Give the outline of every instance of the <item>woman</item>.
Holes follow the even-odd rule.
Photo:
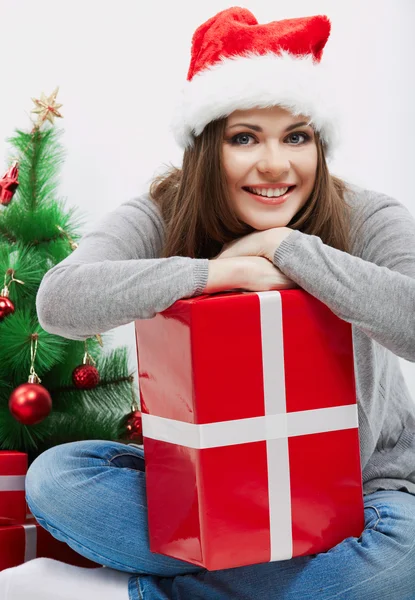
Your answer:
[[[46,274],[38,291],[37,306],[40,323],[47,331],[78,341],[140,318],[150,318],[181,298],[231,289],[262,291],[300,286],[329,306],[336,315],[352,324],[356,371],[366,526],[360,538],[348,538],[327,553],[212,572],[149,551],[147,527],[143,448],[106,441],[89,441],[66,444],[47,450],[32,465],[27,476],[27,501],[38,522],[59,539],[106,568],[87,570],[40,558],[0,574],[3,598],[56,599],[145,600],[201,598],[209,600],[260,599],[414,600],[415,596],[415,407],[401,373],[397,356],[415,362],[415,221],[402,204],[392,198],[345,183],[329,174],[326,161],[336,145],[336,123],[319,61],[330,31],[329,19],[320,16],[259,25],[248,10],[231,7],[199,26],[192,40],[192,59],[181,109],[174,124],[175,137],[185,150],[182,169],[175,169],[152,184],[150,194],[125,203],[103,218],[96,230],[84,236],[75,252]]]

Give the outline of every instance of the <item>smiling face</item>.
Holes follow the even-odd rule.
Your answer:
[[[304,205],[310,196],[315,182],[317,166],[317,151],[315,134],[311,125],[307,125],[308,119],[302,115],[294,116],[288,110],[277,106],[269,108],[234,111],[227,119],[223,144],[222,160],[232,207],[241,220],[257,230],[263,230],[286,226]],[[288,191],[279,198],[271,197],[285,190],[288,185]]]

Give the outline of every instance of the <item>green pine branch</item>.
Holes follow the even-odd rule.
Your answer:
[[[48,390],[51,395],[54,408],[50,416],[39,424],[28,427],[20,425],[4,407],[13,387],[9,385],[3,386],[0,379],[0,417],[0,450],[15,449],[16,438],[32,458],[46,449],[58,444],[87,439],[121,440],[124,432],[123,425],[134,401],[139,402],[133,385],[134,377],[128,373],[128,348],[124,346],[112,350],[108,355],[96,356],[96,365],[100,373],[100,383],[95,389],[79,391],[69,380],[69,368],[63,380],[64,384],[54,388],[47,384],[57,372],[47,374],[48,378],[42,379],[42,383]]]
[[[63,200],[58,196],[59,170],[65,157],[60,140],[63,132],[52,127],[44,130],[35,129],[29,133],[19,130],[9,140],[13,149],[11,160],[19,160],[19,186],[10,204],[0,208],[0,278],[12,268],[14,278],[25,283],[9,283],[9,297],[15,307],[15,312],[0,320],[0,450],[11,449],[27,451],[30,462],[40,453],[53,445],[85,439],[121,439],[125,432],[125,422],[133,404],[138,402],[134,388],[134,378],[128,371],[127,347],[118,348],[106,354],[95,337],[87,339],[87,348],[100,374],[100,383],[93,390],[78,390],[72,382],[72,371],[83,362],[85,343],[64,338],[44,331],[38,322],[36,310],[36,295],[44,274],[74,251],[70,245],[82,239],[78,229],[84,223],[77,208],[67,209]],[[52,413],[40,423],[30,426],[19,423],[9,412],[9,397],[19,385],[27,383],[31,365],[31,346],[33,333],[38,335],[34,370],[52,397]],[[102,335],[104,347],[111,334]],[[4,282],[0,279],[0,291]]]

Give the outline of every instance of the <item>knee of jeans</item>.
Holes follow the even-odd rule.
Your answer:
[[[29,507],[35,516],[49,513],[51,508],[54,504],[59,503],[59,497],[67,493],[67,489],[70,484],[71,474],[76,470],[77,462],[77,455],[81,453],[82,449],[82,442],[71,442],[53,447],[45,451],[36,458],[28,469],[25,486],[26,492],[26,497]]]

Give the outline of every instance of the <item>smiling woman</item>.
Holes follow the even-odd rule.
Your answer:
[[[233,111],[228,117],[209,122],[202,132],[184,152],[182,168],[171,167],[168,172],[156,177],[150,189],[151,196],[159,207],[167,228],[162,257],[181,256],[212,258],[218,255],[223,245],[252,232],[285,225],[307,234],[319,236],[325,243],[340,250],[347,251],[350,247],[350,208],[345,197],[346,183],[329,173],[325,156],[326,148],[319,134],[304,115],[295,116],[285,108],[275,107]],[[247,187],[272,189],[275,185],[296,186],[278,203],[272,203],[247,191]]]
[[[255,109],[248,111],[234,111],[227,120],[222,158],[231,206],[240,219],[256,230],[287,226],[309,199],[315,184],[317,170],[318,156],[313,127],[302,117],[298,118],[282,107],[276,106],[271,108]],[[256,131],[254,135],[246,130]]]

